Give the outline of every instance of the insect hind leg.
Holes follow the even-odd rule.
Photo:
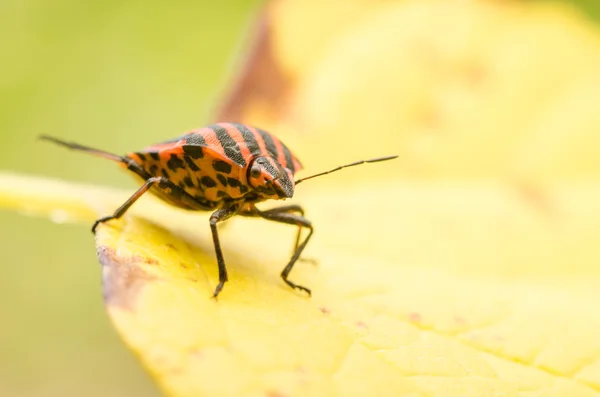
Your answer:
[[[294,289],[306,292],[311,297],[311,290],[300,285],[294,283],[287,278],[309,241],[314,231],[313,227],[310,221],[305,218],[301,215],[298,215],[292,212],[299,212],[303,214],[302,208],[295,205],[290,205],[265,211],[261,211],[254,207],[250,211],[241,213],[239,215],[250,216],[258,216],[264,219],[280,223],[294,225],[299,227],[299,233],[302,228],[310,229],[308,235],[304,238],[300,244],[296,244],[296,247],[289,262],[281,272],[281,276],[284,282]],[[301,236],[298,233],[298,239]]]

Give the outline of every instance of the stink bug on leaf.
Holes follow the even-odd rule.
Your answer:
[[[40,138],[71,149],[83,151],[115,161],[138,176],[144,183],[113,215],[99,218],[92,227],[94,234],[99,224],[121,217],[137,199],[149,191],[171,205],[190,210],[213,211],[209,221],[216,254],[219,274],[219,282],[212,296],[217,297],[228,278],[216,225],[235,215],[264,218],[271,221],[298,226],[298,232],[292,257],[281,273],[282,278],[290,287],[311,294],[309,289],[294,283],[287,278],[313,233],[313,226],[304,216],[303,208],[295,204],[263,211],[256,208],[254,204],[270,199],[285,199],[293,196],[295,186],[302,181],[360,164],[391,160],[398,156],[391,156],[359,161],[294,181],[294,174],[302,168],[299,161],[279,139],[263,130],[238,123],[217,123],[206,127],[194,130],[178,138],[121,156],[47,136]],[[308,235],[300,242],[302,228],[308,229]]]

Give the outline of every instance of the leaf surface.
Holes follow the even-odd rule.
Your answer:
[[[318,266],[300,262],[290,278],[313,289],[311,300],[285,286],[277,275],[288,257],[294,231],[281,226],[254,219],[235,219],[221,232],[230,278],[218,300],[210,297],[218,278],[206,216],[171,209],[152,199],[142,199],[124,219],[100,226],[97,236],[98,255],[102,266],[106,307],[118,331],[165,391],[172,396],[224,395],[249,396],[363,395],[367,392],[380,395],[515,396],[600,396],[600,325],[597,259],[598,254],[586,253],[590,267],[579,269],[586,277],[578,277],[565,268],[547,274],[534,266],[506,277],[499,267],[475,270],[459,247],[470,245],[476,251],[469,260],[488,264],[499,250],[493,246],[517,244],[523,224],[555,240],[556,250],[567,249],[554,220],[541,216],[501,185],[467,184],[459,188],[443,189],[435,183],[419,185],[402,183],[386,184],[374,182],[370,185],[335,189],[348,199],[337,203],[336,211],[317,210],[328,205],[332,192],[322,191],[302,197],[316,226],[315,240],[306,254],[319,260]],[[88,189],[66,183],[21,177],[17,201],[14,190],[0,189],[3,205],[17,202],[35,212],[50,214],[57,206],[68,213],[94,213],[92,204],[76,197]],[[597,235],[575,225],[596,222],[567,210],[587,196],[591,208],[600,196],[600,184],[581,187],[565,186],[547,194],[557,197],[561,223],[583,241]],[[355,211],[357,204],[377,199],[371,192],[395,196],[405,204],[383,217],[372,218]],[[498,216],[505,220],[494,241],[482,239],[478,247],[468,229]],[[454,225],[429,242],[450,239],[447,244],[459,246],[455,252],[425,245],[422,234],[432,232],[432,223]],[[96,189],[93,202],[109,205],[128,194]],[[367,227],[339,228],[339,221],[356,212],[358,222],[372,221]],[[416,263],[413,252],[403,253],[411,245],[427,252],[428,263]],[[34,188],[42,182],[50,193],[47,200]],[[367,239],[368,230],[376,230],[384,239]],[[14,176],[0,175],[0,182],[15,181]],[[476,210],[464,212],[457,202]]]

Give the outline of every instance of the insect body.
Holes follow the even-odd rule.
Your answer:
[[[311,293],[309,289],[291,282],[287,277],[313,234],[313,226],[304,216],[304,210],[299,205],[290,205],[263,211],[255,207],[256,203],[270,199],[284,199],[293,197],[295,185],[307,179],[333,172],[343,168],[369,162],[389,160],[398,156],[391,156],[351,163],[331,170],[294,181],[294,174],[301,169],[302,165],[284,144],[274,136],[260,129],[236,123],[218,123],[194,130],[178,138],[121,156],[47,136],[41,138],[72,149],[83,151],[118,162],[142,180],[144,184],[112,215],[98,219],[91,228],[94,233],[99,224],[122,216],[135,201],[148,191],[174,206],[190,210],[213,211],[209,221],[216,254],[219,273],[219,283],[214,292],[214,298],[219,294],[228,278],[216,225],[234,215],[259,217],[276,222],[299,226],[293,256],[281,273],[282,279],[292,288]],[[307,228],[310,233],[300,242],[302,228]]]

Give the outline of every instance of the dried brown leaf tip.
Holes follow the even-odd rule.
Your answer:
[[[117,251],[113,248],[101,245],[98,249],[98,258],[103,267],[103,293],[105,302],[108,306],[117,307],[124,310],[133,310],[139,293],[148,283],[156,280],[156,277],[149,274],[143,270],[143,264],[149,264],[156,265],[158,261],[140,256],[127,256],[119,255]]]

